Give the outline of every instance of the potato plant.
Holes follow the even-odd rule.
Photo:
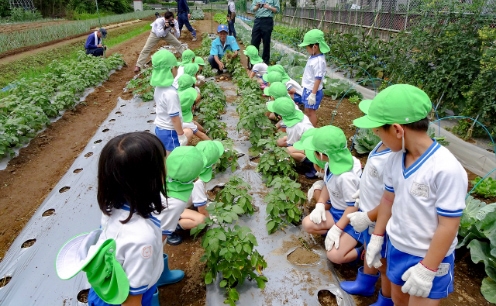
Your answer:
[[[223,189],[216,195],[216,201],[220,201],[224,203],[230,203],[235,204],[242,208],[245,214],[253,215],[254,211],[254,208],[252,204],[253,199],[251,195],[249,194],[250,186],[239,177],[233,175]]]
[[[141,97],[144,102],[153,100],[154,87],[150,85],[150,80],[152,72],[152,67],[147,67],[149,68],[145,68],[139,76],[130,80],[126,87],[128,89],[132,90],[133,94],[137,95]]]
[[[213,165],[213,172],[216,173],[220,173],[225,171],[230,168],[232,173],[236,170],[238,163],[237,165],[238,157],[238,152],[234,149],[233,145],[233,141],[230,139],[225,139],[227,140],[222,140],[225,150],[223,155],[222,155],[217,163]]]

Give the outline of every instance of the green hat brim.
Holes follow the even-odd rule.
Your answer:
[[[303,133],[301,139],[293,144],[293,147],[298,150],[304,150],[311,149],[307,146],[311,145],[311,143],[305,143],[305,140],[310,137],[313,137],[317,131],[319,129],[315,128],[311,128]]]
[[[329,161],[329,168],[331,172],[335,175],[339,175],[352,169],[354,164],[353,159],[351,152],[347,149],[341,152],[328,155]]]
[[[314,164],[318,165],[318,161],[315,155],[315,152],[317,151],[309,150],[304,150],[305,154],[306,157]]]
[[[167,189],[167,196],[173,198],[181,200],[187,203],[190,197],[194,186],[192,182],[191,185],[187,190],[171,190]],[[167,184],[171,184],[169,181]]]
[[[199,177],[203,182],[207,183],[212,179],[213,175],[212,167],[219,159],[224,153],[224,147],[222,143],[222,142],[215,140],[211,142],[214,143],[217,148],[218,152],[218,156],[214,162],[212,164],[208,165],[208,164],[203,166],[205,167],[203,170],[200,174]],[[205,164],[209,161],[205,160]]]
[[[269,87],[265,87],[263,93],[265,94],[263,95],[270,96],[269,89]]]
[[[267,73],[263,74],[262,77],[263,81],[265,81],[267,83],[271,83],[267,80],[267,76],[269,72],[267,70]]]
[[[186,113],[183,113],[183,122],[192,122],[193,120],[193,114],[190,112]]]
[[[303,119],[304,115],[301,111],[295,109],[295,111],[292,115],[288,116],[282,116],[282,119],[284,123],[287,127],[292,127],[298,123]]]
[[[172,75],[171,68],[175,66],[172,66],[168,67],[164,66],[159,69],[153,68],[152,73],[152,75],[150,79],[150,85],[153,86],[164,87],[168,87],[172,85],[174,80],[173,73]]]
[[[367,115],[366,115],[359,118],[353,120],[353,125],[359,128],[364,128],[368,129],[380,127],[386,124],[387,123],[382,122],[374,121],[376,120],[371,120],[369,116]]]
[[[276,101],[271,101],[266,103],[267,109],[271,112],[275,112],[274,109],[274,102]],[[264,91],[265,93],[265,88]],[[266,89],[268,89],[267,87]]]
[[[250,58],[249,56],[250,62],[253,65],[258,64],[263,62],[263,59],[261,57],[257,56],[251,56]]]
[[[359,104],[359,108],[363,113],[367,114],[370,106],[373,100],[362,100]]]
[[[210,181],[212,179],[213,173],[211,166],[210,168],[205,168],[202,173],[201,173],[199,177],[202,181],[206,183]]]

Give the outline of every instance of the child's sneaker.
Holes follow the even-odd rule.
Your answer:
[[[193,43],[195,41],[197,41],[197,39],[198,38],[194,37],[192,39]]]

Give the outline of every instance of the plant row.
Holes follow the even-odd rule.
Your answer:
[[[77,60],[66,63],[54,61],[50,64],[54,72],[44,74],[40,79],[22,79],[17,82],[15,87],[9,91],[8,95],[0,99],[0,157],[13,156],[15,148],[25,144],[50,122],[50,120],[59,116],[61,111],[74,107],[86,89],[97,85],[109,77],[111,70],[120,68],[125,64],[121,55],[115,54],[106,58],[97,58],[80,51]]]

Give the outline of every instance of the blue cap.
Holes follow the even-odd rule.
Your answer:
[[[219,25],[217,29],[217,33],[219,33],[223,31],[227,32],[227,33],[229,32],[228,29],[227,25],[226,25],[220,24],[222,25]]]

